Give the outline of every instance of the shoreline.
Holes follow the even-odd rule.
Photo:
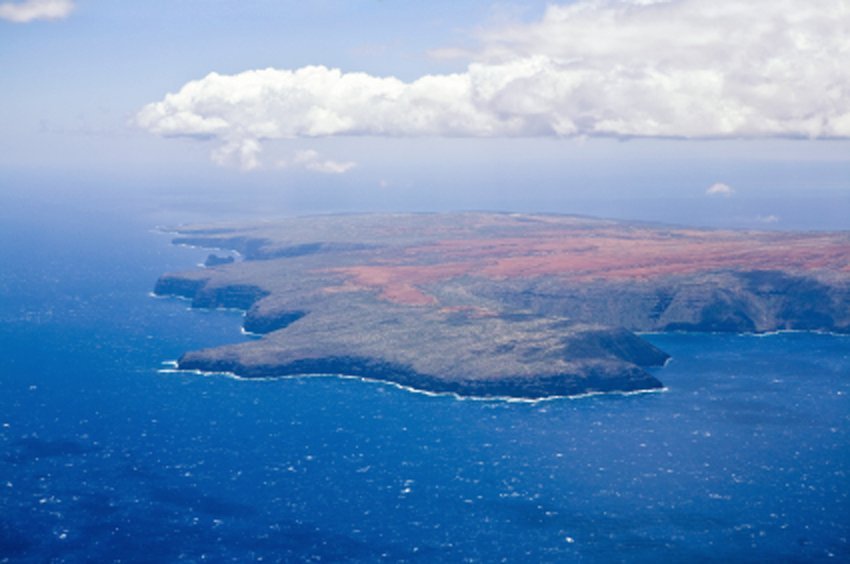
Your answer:
[[[703,331],[687,331],[683,330],[663,331],[634,331],[633,333],[638,336],[693,335],[705,335],[753,337],[760,338],[790,334],[810,334],[849,338],[850,333],[846,333],[816,329],[776,329],[762,332]],[[188,310],[195,311],[241,313],[244,319],[247,315],[248,309],[237,307],[229,307],[225,306],[211,307],[189,305]],[[182,301],[194,302],[192,298],[175,293],[160,294],[150,290],[147,294],[150,298],[161,299],[175,298]],[[240,329],[241,335],[261,337],[265,334],[252,332],[245,329],[243,324]]]
[[[778,329],[761,332],[736,332],[714,331],[657,331],[635,332],[635,335],[642,336],[690,335],[734,336],[760,338],[776,336],[781,336],[787,334],[807,334],[828,336],[845,338],[850,337],[850,333],[844,333],[832,331],[813,329]]]
[[[343,380],[354,380],[371,384],[388,385],[400,390],[430,397],[448,397],[458,401],[470,401],[531,404],[559,400],[577,400],[600,396],[631,396],[669,392],[669,387],[654,388],[626,391],[593,391],[570,395],[554,395],[531,398],[508,396],[486,396],[464,395],[453,392],[438,392],[412,386],[405,385],[389,380],[342,374],[323,373],[309,374],[311,373],[260,377],[245,377],[229,371],[208,371],[197,369],[181,369],[176,361],[164,361],[163,364],[171,368],[159,368],[156,373],[165,374],[188,374],[206,377],[223,377],[242,382],[266,382],[313,378],[331,378]]]
[[[285,374],[277,376],[268,376],[246,377],[231,371],[206,370],[191,368],[180,368],[178,361],[166,361],[162,363],[165,367],[157,370],[158,373],[182,373],[206,376],[222,376],[240,381],[269,381],[285,379],[310,378],[320,377],[362,381],[368,383],[389,385],[403,391],[434,397],[450,397],[457,400],[536,404],[540,402],[564,399],[574,400],[598,396],[616,395],[621,396],[639,395],[670,391],[662,382],[660,387],[630,390],[592,391],[569,394],[555,394],[536,397],[501,395],[484,396],[480,395],[467,395],[451,391],[436,391],[400,383],[390,379],[375,378],[339,373],[319,373]],[[640,336],[695,335],[727,336],[764,338],[789,334],[810,334],[844,338],[850,337],[849,334],[818,330],[781,330],[762,332],[764,333],[708,331],[703,332],[681,331],[646,332],[634,333]],[[216,311],[231,313],[239,312],[244,319],[247,313],[246,309],[227,307],[195,307],[190,305],[187,309],[211,312]],[[192,301],[192,299],[178,294],[159,294],[149,291],[148,296],[158,299],[177,298],[182,301]],[[265,335],[246,330],[243,322],[239,328],[240,335],[249,339],[261,338]],[[666,359],[659,369],[664,369],[675,359],[671,356]]]

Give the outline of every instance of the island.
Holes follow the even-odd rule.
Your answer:
[[[678,331],[756,333],[797,330],[850,333],[850,233],[714,230],[549,214],[468,213],[331,215],[289,218],[252,223],[182,226],[173,243],[229,251],[240,260],[208,260],[205,268],[160,276],[154,294],[189,298],[195,308],[238,308],[245,311],[244,330],[260,336],[250,341],[185,353],[178,361],[178,369],[228,373],[247,378],[329,374],[383,381],[422,391],[471,397],[535,399],[593,393],[653,391],[664,387],[649,369],[662,366],[670,357],[642,337],[641,333]]]

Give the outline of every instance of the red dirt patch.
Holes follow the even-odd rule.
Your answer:
[[[799,234],[656,229],[640,228],[605,227],[594,229],[576,229],[527,237],[459,239],[442,240],[432,244],[407,247],[394,256],[384,258],[378,263],[331,269],[349,279],[346,287],[378,291],[382,298],[399,303],[423,306],[437,304],[436,298],[423,291],[424,286],[462,276],[479,276],[495,279],[555,276],[578,280],[618,280],[641,279],[723,270],[765,270],[810,271],[828,269],[849,272],[850,240],[845,234]]]

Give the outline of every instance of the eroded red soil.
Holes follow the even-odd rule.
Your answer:
[[[375,290],[386,300],[411,305],[434,305],[437,300],[422,289],[428,285],[463,276],[479,276],[497,280],[518,277],[555,276],[584,281],[597,280],[623,281],[724,270],[780,270],[797,272],[827,269],[850,273],[850,241],[846,234],[819,233],[799,234],[686,230],[605,227],[596,229],[568,230],[525,237],[500,238],[446,239],[430,244],[407,247],[393,257],[362,265],[332,269],[347,279],[346,285],[328,290],[363,289]]]

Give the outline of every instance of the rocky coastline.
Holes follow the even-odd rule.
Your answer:
[[[649,331],[769,332],[779,330],[813,330],[850,333],[850,271],[845,258],[850,250],[848,234],[806,235],[713,232],[556,216],[513,216],[502,214],[396,215],[388,216],[330,216],[288,219],[270,227],[182,228],[177,243],[238,251],[245,260],[212,265],[202,270],[162,275],[155,285],[155,295],[187,298],[197,308],[235,308],[245,311],[244,331],[262,336],[249,342],[185,353],[178,361],[178,369],[232,373],[244,378],[337,374],[389,382],[418,390],[469,397],[503,397],[529,399],[595,393],[658,390],[664,386],[648,369],[663,366],[669,356],[635,333]],[[741,261],[739,256],[778,244],[786,244],[788,257]],[[576,267],[588,264],[598,270],[576,274]],[[634,252],[625,258],[620,248],[625,242]],[[346,235],[344,240],[328,237],[335,231]],[[681,244],[693,251],[682,259]],[[717,252],[725,244],[729,257]]]

